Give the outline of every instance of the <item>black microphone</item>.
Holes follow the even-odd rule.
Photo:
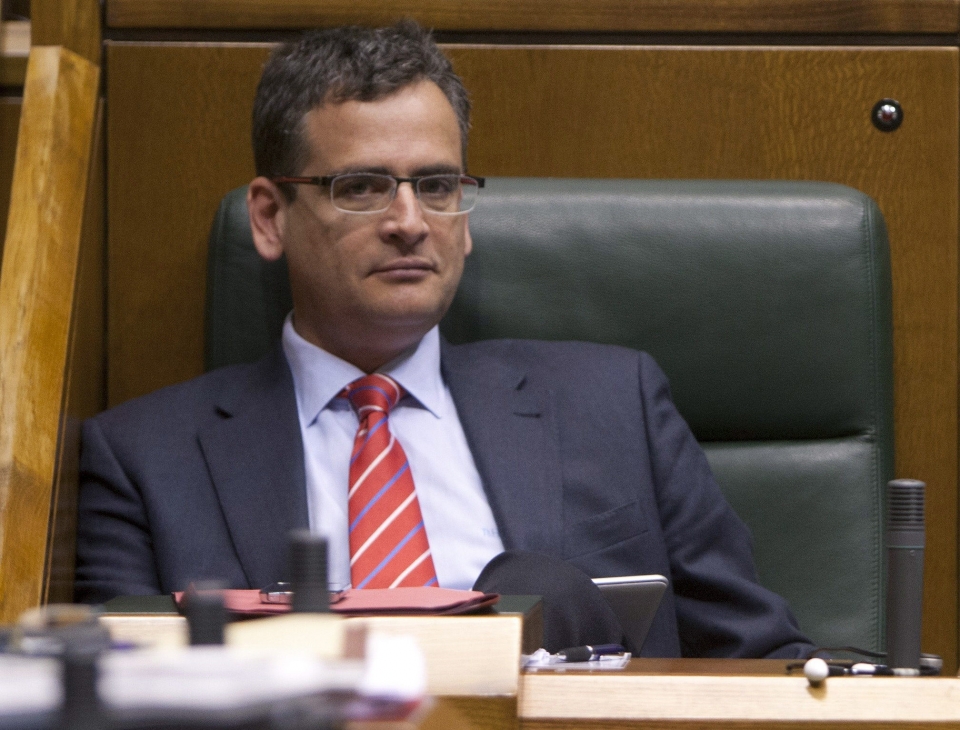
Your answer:
[[[228,618],[223,591],[227,585],[219,581],[193,582],[188,589],[185,599],[185,612],[188,624],[190,645],[223,645],[225,641],[225,628]]]
[[[887,561],[886,643],[887,665],[892,668],[919,668],[920,655],[925,534],[924,499],[925,482],[909,479],[898,479],[889,482],[887,492],[887,520],[886,531]]]
[[[291,605],[292,612],[311,612],[316,613],[329,612],[329,593],[327,573],[327,544],[325,539],[307,530],[295,530],[290,533],[290,564],[292,596]]]

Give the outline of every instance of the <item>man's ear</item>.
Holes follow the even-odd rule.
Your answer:
[[[283,241],[288,203],[279,188],[271,181],[264,177],[257,177],[248,185],[247,202],[251,230],[254,244],[261,257],[269,261],[278,260],[283,253]]]
[[[470,231],[469,224],[468,220],[465,225],[464,255],[465,257],[471,253],[473,247],[472,238]]]

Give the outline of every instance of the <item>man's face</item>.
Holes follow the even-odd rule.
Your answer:
[[[466,215],[440,215],[423,211],[410,184],[403,183],[389,208],[381,213],[348,213],[332,206],[329,188],[299,184],[295,201],[287,204],[280,238],[288,259],[295,310],[295,325],[301,336],[341,356],[372,338],[389,347],[408,347],[439,321],[452,301],[471,244]],[[306,114],[303,129],[310,157],[300,176],[327,176],[350,172],[373,172],[405,177],[462,171],[461,140],[456,114],[437,84],[424,80],[377,101],[329,103]]]

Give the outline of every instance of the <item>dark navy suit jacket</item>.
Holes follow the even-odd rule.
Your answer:
[[[650,656],[794,656],[809,648],[783,600],[756,583],[749,533],[719,492],[700,447],[671,402],[666,378],[649,355],[613,346],[504,340],[442,347],[441,363],[505,547],[546,553],[568,560],[592,577],[661,573],[671,582],[643,651]],[[284,577],[288,531],[308,524],[303,451],[292,378],[279,346],[260,363],[225,368],[121,405],[84,423],[78,532],[77,599],[97,602],[119,594],[155,594],[184,588],[192,579],[219,578],[236,587],[259,588]]]

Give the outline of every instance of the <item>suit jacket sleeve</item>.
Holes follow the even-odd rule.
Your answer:
[[[79,498],[76,585],[76,600],[91,603],[98,603],[120,594],[141,595],[154,595],[162,592],[156,566],[149,524],[144,503],[136,487],[120,464],[97,420],[89,418],[83,425],[80,476],[82,487]]]
[[[639,380],[657,505],[672,576],[682,654],[692,656],[745,657],[794,657],[804,655],[813,648],[800,631],[784,599],[759,585],[755,573],[750,534],[721,493],[699,444],[671,401],[667,378],[649,355],[640,354]]]
[[[94,603],[120,595],[165,593],[185,589],[192,581],[217,580],[232,588],[254,588],[285,579],[288,531],[308,526],[302,447],[292,379],[279,346],[258,363],[224,368],[120,405],[85,422],[82,430],[75,598]]]

